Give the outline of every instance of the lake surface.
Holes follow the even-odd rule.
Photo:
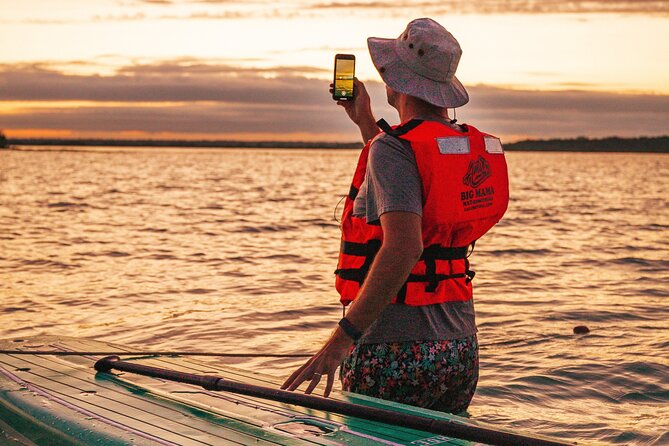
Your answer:
[[[39,151],[0,151],[0,339],[45,334],[86,337],[149,348],[229,352],[306,353],[317,351],[342,315],[333,286],[339,235],[334,209],[348,186],[358,151],[338,150],[67,149]],[[481,375],[477,392],[468,412],[473,419],[574,440],[594,440],[606,444],[669,445],[669,205],[669,154],[513,153],[507,155],[511,177],[511,202],[506,218],[477,244],[472,260],[481,352]],[[228,361],[285,378],[303,360],[257,358]],[[588,335],[573,335],[574,326],[588,325]]]

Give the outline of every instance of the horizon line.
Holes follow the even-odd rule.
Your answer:
[[[363,142],[292,141],[261,140],[255,141],[210,139],[191,140],[187,139],[125,139],[103,138],[5,138],[4,146],[10,149],[14,146],[51,146],[68,145],[78,147],[104,147],[189,148],[246,148],[307,149],[311,148],[338,149],[359,149],[363,147]],[[669,135],[649,136],[627,137],[612,136],[597,138],[582,136],[567,138],[526,139],[504,144],[505,149],[512,150],[547,151],[585,151],[644,152],[669,153]],[[621,144],[636,143],[625,147]],[[4,147],[0,142],[0,148]]]

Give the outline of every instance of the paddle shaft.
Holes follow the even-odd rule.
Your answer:
[[[112,369],[200,386],[208,390],[225,391],[320,410],[363,419],[396,425],[441,435],[498,446],[568,446],[576,443],[565,443],[547,439],[533,438],[511,433],[496,431],[488,428],[464,425],[453,421],[438,420],[416,415],[399,413],[390,410],[365,406],[321,397],[266,387],[230,381],[216,376],[190,374],[123,361],[117,356],[110,356],[98,360],[94,367],[99,372],[108,372]]]

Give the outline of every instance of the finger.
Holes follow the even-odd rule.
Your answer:
[[[310,366],[313,360],[313,356],[304,364],[294,372],[293,372],[287,380],[282,384],[281,389],[284,389],[290,385],[304,370],[306,368]]]
[[[309,362],[307,362],[291,374],[287,380],[282,384],[281,388],[284,389],[298,376],[303,370],[303,369],[309,365]]]
[[[313,370],[311,367],[304,369],[293,381],[288,387],[287,389],[288,391],[292,391],[299,387],[303,382],[309,379],[313,374]]]
[[[292,373],[289,378],[285,380],[283,384],[281,385],[281,389],[286,389],[297,377],[301,372],[302,368],[301,366],[301,368]]]
[[[323,395],[326,399],[329,396],[333,387],[334,382],[335,378],[335,374],[336,370],[329,373],[328,372],[326,387]]]
[[[311,394],[312,392],[319,383],[321,379],[322,375],[319,373],[315,373],[309,385],[305,391],[305,394]]]
[[[363,82],[360,81],[355,78],[354,79],[354,88],[356,91],[358,95],[367,95],[366,88]]]
[[[293,391],[294,390],[305,380],[300,377],[302,377],[302,373],[301,373],[294,377],[292,375],[291,378],[285,382],[281,389],[289,391]]]

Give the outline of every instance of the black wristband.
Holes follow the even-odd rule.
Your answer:
[[[342,329],[352,340],[356,342],[362,337],[363,333],[356,327],[345,317],[343,317],[338,324]]]

